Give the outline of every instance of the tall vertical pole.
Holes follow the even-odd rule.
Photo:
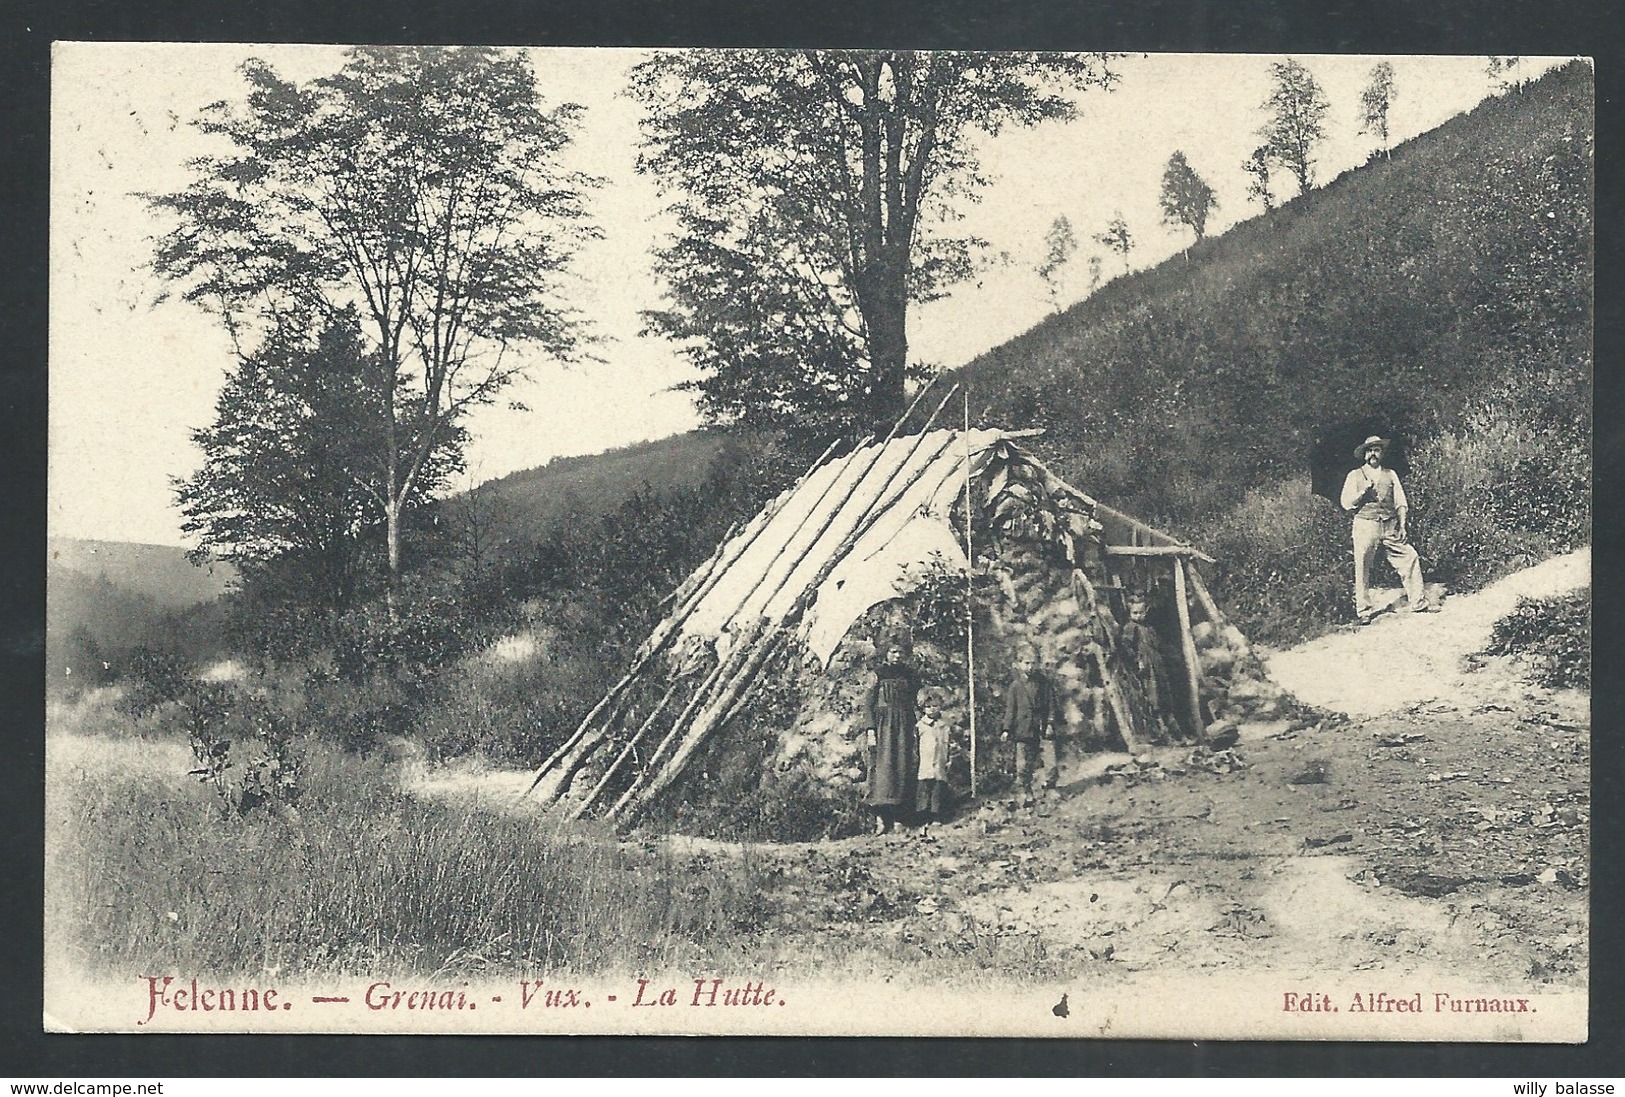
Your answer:
[[[967,384],[964,395],[965,481],[964,533],[967,571],[966,632],[968,719],[970,742],[970,758],[971,796],[976,799],[978,784],[974,645],[973,640],[974,614],[974,561],[972,541],[972,460],[970,434],[969,393]]]
[[[1190,719],[1193,731],[1199,742],[1206,742],[1207,736],[1201,713],[1200,698],[1199,659],[1192,632],[1189,609],[1186,576],[1186,562],[1183,556],[1174,556],[1175,596],[1183,659],[1186,664]]]

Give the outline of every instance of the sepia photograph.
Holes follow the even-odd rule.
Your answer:
[[[747,1035],[1582,1043],[1589,1039],[1594,68],[1586,57],[56,42],[51,58],[44,1026],[48,1032]]]

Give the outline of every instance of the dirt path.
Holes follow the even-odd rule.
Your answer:
[[[1429,708],[1377,720],[1294,729],[1243,747],[1244,769],[1222,775],[1166,763],[1137,776],[1074,784],[1034,812],[989,804],[935,834],[795,847],[755,846],[771,863],[780,934],[803,938],[792,950],[833,951],[841,940],[918,956],[983,952],[1001,968],[1029,956],[1034,976],[1088,969],[1094,978],[1209,971],[1453,972],[1499,981],[1540,980],[1575,986],[1586,965],[1587,736],[1558,720],[1553,705],[1533,694],[1512,711]]]
[[[1502,699],[1486,695],[1486,688],[1506,685],[1498,676],[1467,673],[1462,659],[1485,648],[1494,622],[1513,610],[1519,597],[1541,597],[1570,591],[1590,585],[1591,553],[1588,547],[1516,573],[1479,592],[1448,599],[1438,614],[1387,613],[1368,626],[1352,626],[1285,651],[1265,655],[1271,677],[1305,703],[1351,715],[1368,716],[1392,712],[1422,701],[1438,701],[1460,706]]]

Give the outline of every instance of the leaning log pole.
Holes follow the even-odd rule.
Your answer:
[[[1200,742],[1206,742],[1206,728],[1201,715],[1200,682],[1200,668],[1190,620],[1186,574],[1186,561],[1182,556],[1174,559],[1175,598],[1189,694],[1189,711],[1192,729]]]

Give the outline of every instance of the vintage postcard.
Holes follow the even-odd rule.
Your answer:
[[[1578,1042],[1588,1039],[1593,72],[1586,58],[389,47],[65,42],[53,50],[45,1026],[52,1031],[893,1035]]]

